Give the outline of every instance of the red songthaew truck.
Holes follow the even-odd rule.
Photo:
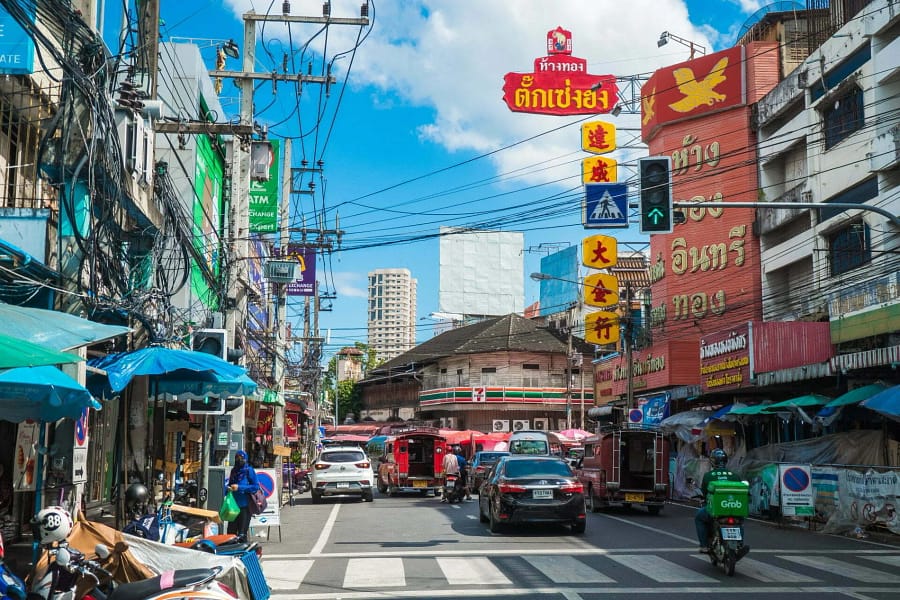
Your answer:
[[[443,472],[442,463],[448,448],[446,440],[436,428],[421,427],[405,431],[395,432],[379,443],[380,448],[375,457],[379,462],[376,475],[378,492],[395,495],[399,492],[417,491],[424,495],[430,493],[438,495],[443,483]],[[372,452],[370,443],[370,457]]]
[[[584,457],[577,462],[574,470],[583,485],[587,508],[593,512],[609,506],[645,506],[651,514],[658,514],[666,500],[669,480],[668,475],[668,444],[659,431],[651,429],[627,428],[617,426],[604,429],[598,433],[583,440]]]

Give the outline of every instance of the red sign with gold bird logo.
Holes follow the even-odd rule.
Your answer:
[[[646,141],[653,137],[658,126],[740,105],[746,103],[744,46],[739,46],[657,70],[641,88],[642,137]]]

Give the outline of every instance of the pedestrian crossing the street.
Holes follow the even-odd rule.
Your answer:
[[[498,556],[445,556],[333,557],[326,555],[286,560],[278,557],[263,558],[263,570],[276,599],[279,594],[303,595],[304,590],[315,591],[340,582],[343,590],[363,590],[432,589],[453,586],[483,588],[530,585],[594,586],[598,584],[660,586],[679,584],[694,586],[712,585],[727,581],[743,584],[763,584],[825,586],[883,585],[900,583],[900,553],[829,556],[825,554],[797,554],[772,551],[745,558],[738,563],[737,574],[734,578],[726,578],[720,569],[712,567],[706,555],[668,552],[664,555],[649,553],[609,553],[579,556],[552,555]]]

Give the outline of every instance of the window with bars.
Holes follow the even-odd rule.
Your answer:
[[[871,247],[870,230],[867,224],[858,221],[833,233],[829,239],[829,257],[832,276],[839,275],[865,264],[871,261]]]
[[[7,98],[0,97],[0,207],[11,208],[43,208],[43,202],[38,190],[36,156],[41,132],[26,120],[19,116],[20,110],[11,104]],[[25,102],[30,101],[24,96],[18,96],[19,100]]]
[[[854,85],[844,94],[832,101],[823,111],[823,120],[826,150],[831,148],[854,132],[862,128],[864,124],[863,91]]]

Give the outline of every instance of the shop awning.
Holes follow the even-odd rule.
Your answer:
[[[734,407],[729,411],[728,415],[748,415],[765,414],[764,411],[768,408],[775,405],[771,404],[757,404],[759,405],[754,405],[738,407]]]
[[[57,311],[19,306],[0,302],[0,320],[4,334],[24,339],[53,350],[65,351],[115,337],[131,331],[128,327],[96,323],[74,315]]]
[[[869,409],[896,420],[900,420],[900,384],[889,388],[869,398],[860,404]]]
[[[793,408],[799,408],[826,405],[833,399],[817,394],[809,394],[765,406],[761,411],[765,413],[770,413]]]
[[[836,372],[840,370],[846,371],[900,363],[900,345],[886,347],[840,355],[830,359],[831,365]]]
[[[887,385],[880,383],[874,383],[850,391],[836,398],[827,404],[824,408],[831,408],[855,404],[863,401],[887,389]]]

